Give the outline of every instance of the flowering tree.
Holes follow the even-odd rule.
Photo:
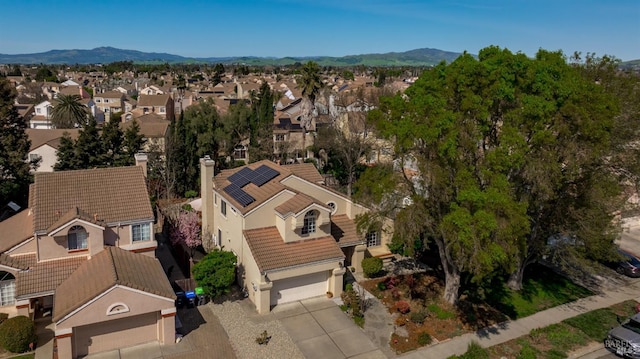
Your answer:
[[[193,250],[202,244],[201,227],[197,213],[192,211],[180,211],[176,219],[171,228],[171,240],[172,244],[183,244],[190,248],[190,254],[193,258]]]

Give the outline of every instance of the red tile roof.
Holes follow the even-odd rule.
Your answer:
[[[351,246],[365,243],[363,239],[357,235],[356,226],[353,220],[347,217],[347,215],[336,215],[331,217],[331,233],[336,240],[337,240],[340,247],[347,246]]]
[[[137,166],[126,167],[106,168],[45,173],[35,173],[34,185],[30,189],[30,203],[34,212],[34,231],[45,231],[63,216],[76,207],[107,224],[137,220],[150,220],[154,218],[147,192],[146,184],[142,168]]]
[[[13,247],[28,239],[34,235],[33,218],[31,211],[32,210],[26,209],[1,222],[0,223],[0,253],[4,252]]]
[[[175,300],[175,295],[160,263],[157,259],[140,254],[133,253],[116,247],[105,247],[105,249],[87,261],[56,288],[54,300],[54,312],[53,321],[58,321],[71,312],[115,285],[123,286]]]
[[[16,297],[19,299],[36,297],[42,295],[52,294],[59,284],[69,277],[82,263],[86,262],[86,256],[76,257],[42,262],[32,265],[27,271],[19,272],[16,278]]]
[[[253,256],[260,271],[267,271],[287,268],[302,265],[310,265],[314,263],[328,261],[342,261],[345,257],[342,251],[338,246],[335,239],[330,236],[320,238],[290,242],[285,243],[279,233],[276,227],[269,227],[257,229],[247,230],[243,232]]]

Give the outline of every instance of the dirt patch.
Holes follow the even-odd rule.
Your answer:
[[[443,300],[442,296],[444,284],[438,277],[428,273],[418,273],[373,279],[360,283],[364,288],[379,299],[394,317],[394,333],[390,342],[391,348],[399,353],[416,349],[423,346],[442,341],[501,322],[507,319],[502,313],[485,304],[474,303],[462,297],[458,306],[453,306]]]

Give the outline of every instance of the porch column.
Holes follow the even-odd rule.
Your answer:
[[[174,307],[161,310],[160,333],[159,341],[163,344],[171,344],[175,343],[175,324],[176,308]]]
[[[17,300],[15,304],[18,317],[19,316],[23,316],[30,317],[30,302],[29,298],[24,300]]]
[[[261,278],[261,283],[258,284],[258,290],[255,296],[255,302],[256,308],[259,314],[265,314],[270,312],[270,293],[273,286],[273,282],[266,282],[266,281],[263,275]]]
[[[67,329],[55,329],[55,337],[57,344],[58,359],[69,359],[73,358],[72,335],[72,329],[71,328]]]
[[[346,271],[345,267],[339,267],[332,270],[332,276],[330,280],[329,290],[333,293],[333,296],[339,298],[343,290],[343,277]]]
[[[362,271],[362,261],[365,257],[365,253],[367,248],[366,245],[357,245],[354,250],[351,263],[353,267],[355,267],[357,273],[361,273]]]

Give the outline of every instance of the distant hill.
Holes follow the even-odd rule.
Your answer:
[[[119,61],[132,61],[136,63],[211,63],[261,65],[289,65],[298,62],[302,63],[312,60],[317,62],[322,66],[354,66],[358,65],[373,66],[427,66],[434,65],[442,61],[451,62],[461,54],[458,53],[426,48],[402,52],[393,52],[381,54],[372,54],[352,55],[341,57],[328,57],[324,56],[312,57],[286,57],[282,58],[264,57],[225,57],[191,58],[165,53],[149,53],[133,50],[126,50],[109,47],[99,47],[91,50],[53,50],[41,53],[12,55],[0,54],[0,64],[85,64],[108,63]]]

